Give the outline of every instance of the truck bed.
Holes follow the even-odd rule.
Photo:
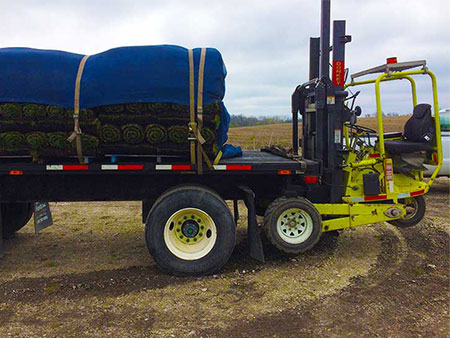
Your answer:
[[[190,183],[208,186],[217,191],[225,198],[232,199],[240,194],[238,187],[244,185],[265,195],[271,192],[275,194],[282,190],[290,179],[301,181],[303,176],[312,175],[319,175],[318,164],[312,161],[294,160],[264,152],[248,151],[241,157],[221,160],[211,171],[205,163],[202,176],[198,174],[195,167],[187,161],[174,158],[155,159],[143,158],[118,158],[120,162],[80,164],[75,162],[39,164],[28,162],[0,162],[0,201],[97,201],[120,200],[153,200],[169,187]]]
[[[185,160],[181,160],[175,157],[157,158],[116,157],[116,161],[96,163],[80,164],[70,161],[66,163],[58,163],[38,164],[26,161],[21,161],[18,157],[16,160],[10,159],[0,164],[0,175],[15,175],[38,174],[41,172],[46,172],[46,174],[70,173],[83,174],[98,172],[103,172],[110,173],[119,171],[134,172],[171,172],[182,171],[195,173],[195,168]],[[243,156],[228,159],[224,159],[214,166],[214,170],[210,170],[205,163],[203,167],[205,174],[212,174],[223,173],[223,171],[243,171],[264,172],[276,170],[291,170],[297,173],[316,172],[318,168],[318,162],[301,159],[295,160],[276,155],[271,153],[259,151],[244,151]]]

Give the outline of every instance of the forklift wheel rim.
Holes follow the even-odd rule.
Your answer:
[[[277,232],[281,239],[286,242],[290,244],[299,244],[305,242],[311,235],[313,231],[313,222],[311,216],[305,211],[301,209],[297,208],[291,208],[286,210],[281,213],[277,220]]]
[[[417,200],[414,198],[409,199],[405,200],[405,205],[406,213],[404,219],[409,219],[413,218],[417,214],[419,206]]]
[[[181,259],[186,260],[197,260],[202,258],[210,252],[216,243],[217,237],[217,230],[213,219],[205,211],[195,208],[185,208],[177,211],[170,216],[164,227],[164,240],[167,247],[172,254]]]

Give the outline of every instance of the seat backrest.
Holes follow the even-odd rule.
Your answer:
[[[425,142],[430,143],[433,139],[435,134],[434,121],[431,115],[431,106],[428,104],[418,104],[414,109],[413,114],[410,119],[406,122],[403,135],[406,140],[412,142]]]

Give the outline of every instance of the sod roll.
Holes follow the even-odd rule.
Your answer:
[[[156,102],[158,103],[148,103],[147,106],[149,111],[157,114],[166,111],[170,110],[171,105],[168,103],[162,103]]]
[[[0,134],[0,146],[6,150],[11,151],[22,149],[25,146],[26,142],[25,137],[22,133],[16,132],[8,132]]]
[[[147,108],[145,104],[141,103],[130,103],[132,104],[127,104],[125,107],[128,112],[133,113],[141,113],[147,110]]]
[[[25,104],[22,109],[24,118],[34,119],[38,119],[45,118],[47,114],[46,111],[45,106],[36,104]]]
[[[167,130],[163,126],[156,124],[149,124],[145,129],[145,137],[148,143],[153,144],[164,142],[167,140]]]
[[[82,150],[97,150],[99,146],[99,141],[97,137],[90,135],[82,134],[81,137]],[[72,142],[72,147],[75,148],[76,146],[76,141]]]
[[[107,105],[102,107],[105,112],[114,113],[119,113],[124,112],[125,108],[124,109],[124,105]]]
[[[12,119],[17,119],[22,117],[22,111],[20,105],[16,104],[13,104],[8,103],[0,105],[0,113],[3,119],[9,120]]]
[[[26,137],[26,141],[29,147],[34,150],[39,150],[43,148],[48,146],[47,136],[46,133],[42,132],[31,132],[33,133],[29,133]]]
[[[48,143],[51,148],[54,148],[60,150],[67,150],[71,149],[72,145],[69,141],[67,141],[68,136],[66,133],[62,132],[55,132],[53,133],[48,133],[47,135]]]
[[[185,105],[177,104],[172,104],[171,106],[171,110],[172,110],[183,115],[189,116],[189,107]]]
[[[113,125],[107,124],[100,127],[100,138],[102,142],[107,143],[117,143],[121,141],[122,137],[121,130],[117,127]]]
[[[201,134],[207,144],[213,144],[216,138],[215,132],[208,128],[202,128],[201,130]]]
[[[47,106],[46,108],[47,116],[52,119],[60,119],[68,117],[69,115],[65,109],[61,107],[55,106]]]
[[[122,127],[122,133],[124,142],[130,145],[133,145],[138,144],[143,142],[145,138],[143,128],[137,124],[127,124]]]
[[[0,132],[4,132],[15,131],[21,132],[25,134],[36,131],[47,132],[51,132],[60,131],[69,132],[73,131],[74,125],[73,120],[65,120],[61,119],[55,120],[46,119],[36,120],[28,120],[10,121],[0,121]],[[80,125],[83,132],[88,134],[97,135],[99,130],[100,124],[99,120],[93,120],[91,121],[80,121]]]
[[[168,133],[168,139],[172,142],[179,144],[185,143],[188,142],[188,138],[189,132],[188,127],[184,126],[172,126],[167,129]]]

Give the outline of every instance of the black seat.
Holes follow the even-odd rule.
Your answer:
[[[388,152],[393,154],[410,153],[424,151],[431,149],[433,139],[435,134],[434,125],[434,121],[431,115],[431,106],[428,104],[419,104],[414,109],[413,114],[409,120],[405,124],[403,135],[403,140],[399,140],[385,141],[385,148]]]

